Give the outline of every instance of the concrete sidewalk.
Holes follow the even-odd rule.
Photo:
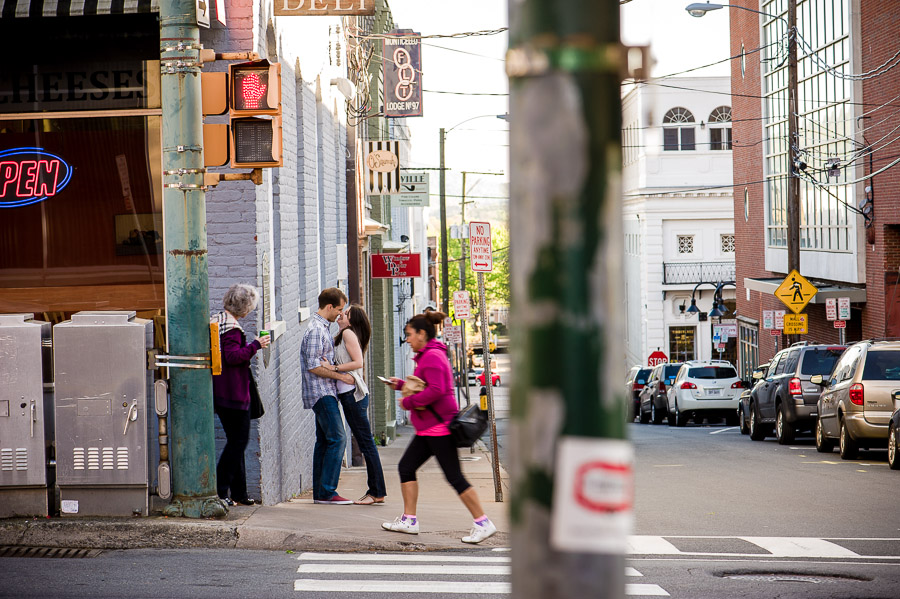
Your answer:
[[[413,428],[404,427],[395,441],[388,447],[379,448],[389,495],[384,506],[313,505],[311,494],[272,506],[232,507],[225,520],[198,520],[152,515],[146,518],[88,518],[16,519],[0,520],[0,545],[111,549],[138,548],[231,548],[306,551],[425,551],[474,548],[460,541],[472,525],[472,518],[432,457],[417,473],[420,486],[418,510],[421,534],[411,535],[384,531],[381,522],[390,521],[403,512],[396,466],[413,434]],[[478,546],[508,546],[507,505],[509,494],[506,472],[500,469],[504,503],[496,503],[490,452],[479,442],[474,453],[461,449],[462,467],[467,478],[477,491],[487,514],[498,528],[498,533]],[[363,495],[367,488],[365,466],[342,470],[338,492],[354,500]]]

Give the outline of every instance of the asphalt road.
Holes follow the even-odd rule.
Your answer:
[[[635,449],[635,524],[626,565],[627,597],[669,596],[684,599],[896,599],[900,592],[900,514],[897,504],[900,474],[887,468],[885,451],[862,452],[858,460],[842,461],[837,453],[818,454],[810,437],[782,447],[772,439],[756,443],[733,427],[690,424],[684,428],[632,423],[626,426]],[[108,551],[89,559],[0,558],[0,598],[81,598],[152,599],[184,596],[194,598],[400,599],[465,597],[472,599],[510,596],[509,552],[475,548],[468,552],[381,554],[313,554],[228,550],[152,550]],[[498,440],[504,448],[508,375],[497,392]],[[508,373],[508,364],[501,360],[501,372]]]

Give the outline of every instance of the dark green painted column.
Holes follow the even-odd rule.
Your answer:
[[[196,21],[196,9],[194,0],[160,0],[161,79],[164,193],[166,291],[168,352],[170,356],[201,357],[209,355],[209,303],[205,195],[203,188],[202,120],[199,51],[199,31]],[[169,369],[171,428],[170,446],[173,480],[173,499],[165,511],[165,515],[195,518],[225,516],[225,509],[216,494],[215,454],[211,370],[173,367]]]
[[[631,520],[632,467],[631,446],[625,439],[625,403],[621,388],[624,372],[621,284],[622,253],[620,193],[620,69],[625,57],[619,45],[619,0],[524,0],[510,3],[510,49],[506,64],[510,76],[511,152],[511,252],[513,385],[511,411],[511,495],[512,596],[521,599],[603,598],[624,597],[624,551]]]

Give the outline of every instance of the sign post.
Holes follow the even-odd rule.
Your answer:
[[[839,340],[841,344],[845,344],[846,328],[846,321],[850,319],[851,315],[850,310],[850,297],[841,297],[837,299],[837,319],[835,322],[834,326],[839,329]]]
[[[496,422],[492,389],[491,360],[489,344],[489,336],[485,294],[484,272],[492,272],[493,268],[490,223],[484,222],[470,222],[469,242],[472,270],[477,273],[479,296],[479,304],[481,319],[482,349],[484,360],[484,374],[485,378],[492,445],[493,476],[495,491],[495,502],[503,502],[503,495],[499,471],[499,455],[496,434]]]

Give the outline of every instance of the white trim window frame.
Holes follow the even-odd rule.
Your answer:
[[[663,119],[663,151],[696,151],[696,132],[694,115],[684,107],[676,107],[668,110]]]

